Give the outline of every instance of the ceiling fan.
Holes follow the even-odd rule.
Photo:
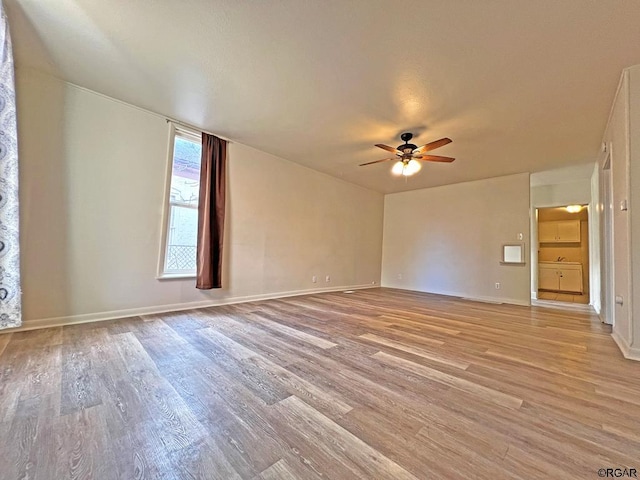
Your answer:
[[[449,163],[454,161],[454,158],[434,155],[426,155],[425,153],[453,142],[448,138],[444,138],[431,142],[419,147],[408,142],[413,138],[413,133],[402,133],[401,138],[405,143],[395,148],[381,144],[374,145],[386,151],[396,154],[396,156],[362,164],[359,166],[364,166],[393,160],[397,160],[392,169],[392,174],[408,176],[415,174],[421,169],[421,165],[417,160]]]

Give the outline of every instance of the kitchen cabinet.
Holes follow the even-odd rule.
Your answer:
[[[539,222],[538,227],[538,237],[540,243],[578,243],[581,241],[580,234],[580,220],[564,220],[562,221],[557,221]]]
[[[583,293],[582,268],[581,264],[573,262],[540,262],[539,266],[538,285],[539,289],[546,290]]]
[[[539,269],[538,284],[539,289],[548,290],[559,290],[559,279],[558,272],[557,268],[540,265]]]

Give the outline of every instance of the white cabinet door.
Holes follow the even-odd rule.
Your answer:
[[[559,271],[559,289],[562,291],[574,292],[578,292],[582,293],[583,290],[582,285],[582,274],[581,269],[568,269],[564,268]]]
[[[538,235],[540,243],[552,243],[557,241],[557,227],[555,222],[540,222],[538,225]]]
[[[538,227],[538,235],[540,243],[578,243],[581,241],[580,234],[580,220],[568,220],[566,221],[557,221],[539,222]]]
[[[546,290],[559,290],[559,277],[558,270],[554,267],[549,268],[544,266],[540,266],[539,271],[538,288]]]
[[[538,289],[546,290],[583,293],[583,288],[582,269],[581,265],[566,265],[564,266],[556,264],[539,264]]]
[[[581,241],[580,234],[580,220],[572,220],[570,221],[561,221],[555,222],[557,225],[557,236],[558,242],[575,242],[579,243]]]

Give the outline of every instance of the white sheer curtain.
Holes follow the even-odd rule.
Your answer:
[[[0,2],[1,17],[0,22],[0,329],[21,326],[21,313],[20,268],[19,250],[19,214],[18,191],[18,159],[14,72],[12,48],[8,22],[3,6]]]

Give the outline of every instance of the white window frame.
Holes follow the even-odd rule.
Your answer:
[[[196,271],[186,271],[166,272],[165,267],[167,251],[169,231],[170,215],[172,205],[171,198],[171,188],[172,172],[174,156],[175,138],[182,137],[197,143],[201,143],[201,133],[175,124],[168,121],[169,127],[168,144],[167,153],[168,151],[167,165],[165,177],[165,188],[163,200],[163,206],[160,251],[157,274],[157,280],[183,279],[196,278]],[[198,205],[189,205],[179,204],[183,207],[198,209]]]

